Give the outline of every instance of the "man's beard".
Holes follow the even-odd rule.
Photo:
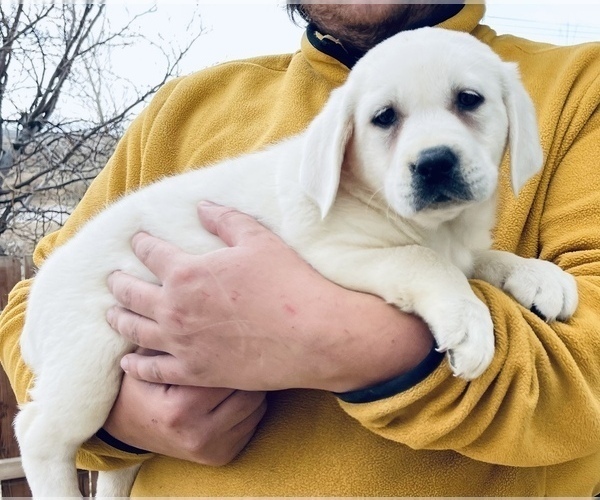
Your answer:
[[[462,8],[463,4],[386,4],[364,5],[334,4],[303,4],[302,8],[312,24],[316,27],[319,32],[333,36],[346,46],[360,52],[365,52],[377,44],[401,31],[434,25],[454,15]]]

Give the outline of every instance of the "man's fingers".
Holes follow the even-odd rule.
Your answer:
[[[163,283],[166,277],[166,273],[179,255],[184,253],[179,247],[161,239],[144,232],[140,232],[135,234],[131,241],[132,248],[135,254],[142,263]]]
[[[165,386],[170,393],[171,401],[178,406],[187,408],[189,404],[198,415],[207,415],[214,411],[223,401],[228,399],[237,390],[229,388],[210,388],[194,386],[180,385]]]
[[[212,413],[217,417],[223,414],[235,415],[236,417],[234,425],[240,422],[239,417],[244,415],[249,415],[260,407],[261,407],[264,402],[266,405],[266,391],[252,391],[234,390],[228,397],[223,399],[220,403],[213,408]]]
[[[158,325],[155,321],[139,315],[124,308],[115,306],[109,309],[106,316],[108,322],[112,328],[125,338],[135,345],[148,349],[158,351],[162,350],[163,345]]]
[[[161,286],[150,283],[121,271],[115,271],[109,275],[107,282],[110,292],[120,304],[125,308],[147,318],[155,320],[156,305],[161,303]]]
[[[187,375],[180,362],[174,357],[169,354],[163,354],[152,356],[145,356],[134,353],[122,357],[121,366],[126,373],[136,379],[158,384],[183,385],[190,385]]]
[[[203,201],[199,203],[197,208],[199,217],[202,224],[208,231],[217,236],[230,247],[239,245],[250,238],[272,235],[272,233],[255,219],[248,215],[231,208]]]
[[[243,435],[254,430],[266,412],[267,404],[265,392],[246,392],[238,391],[237,394],[240,400],[245,399],[245,401],[241,401],[237,403],[239,407],[235,410],[237,415],[242,415],[247,414],[247,416],[240,421],[235,423],[231,429],[233,431]]]
[[[254,434],[258,425],[266,413],[267,405],[265,394],[264,392],[256,392],[236,391],[225,400],[211,413],[213,418],[218,420],[224,426],[227,431],[226,437],[230,443],[228,446],[219,446],[224,454],[218,462],[225,464],[229,462],[243,450]]]

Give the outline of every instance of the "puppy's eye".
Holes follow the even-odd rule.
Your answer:
[[[484,97],[474,91],[470,90],[460,91],[457,97],[457,104],[459,109],[467,111],[475,110],[478,107],[484,102]]]
[[[391,127],[397,122],[398,118],[397,112],[391,107],[385,107],[378,111],[373,117],[371,121],[372,124],[378,127],[386,129]]]

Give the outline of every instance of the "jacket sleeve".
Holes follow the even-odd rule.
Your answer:
[[[505,293],[482,281],[471,282],[475,292],[489,307],[495,325],[496,354],[491,366],[480,378],[469,383],[452,375],[445,361],[431,371],[427,377],[408,388],[375,400],[361,402],[341,394],[340,403],[345,411],[373,432],[415,449],[454,450],[473,459],[490,463],[525,467],[557,464],[600,452],[600,285],[600,114],[600,77],[595,77],[577,104],[577,111],[561,121],[553,139],[547,166],[538,185],[531,217],[538,218],[534,226],[537,235],[523,236],[534,248],[533,255],[557,264],[576,278],[579,295],[579,306],[574,316],[566,323],[557,322],[547,323],[519,305]]]
[[[39,267],[53,249],[67,241],[85,221],[126,192],[138,188],[142,182],[148,182],[152,179],[143,179],[143,157],[145,140],[156,116],[173,88],[178,83],[175,79],[160,90],[149,105],[132,124],[119,143],[113,155],[105,167],[91,185],[84,197],[66,223],[61,229],[43,238],[37,246],[34,255],[35,265]],[[33,380],[32,374],[21,358],[20,347],[20,335],[23,327],[28,293],[32,280],[25,280],[16,285],[9,296],[9,300],[0,317],[0,361],[10,381],[18,402],[23,404],[27,399],[27,392]],[[94,437],[79,455],[85,460],[81,465],[92,470],[108,466],[117,467],[140,461],[138,455],[116,451]],[[126,462],[120,463],[120,458]]]

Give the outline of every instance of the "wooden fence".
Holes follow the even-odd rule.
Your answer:
[[[17,404],[6,374],[0,368],[0,497],[29,497],[31,494],[22,470],[18,446],[14,436],[12,424],[17,408]],[[34,268],[31,257],[26,257],[22,259],[12,257],[0,256],[0,311],[6,306],[9,292],[19,280],[33,276]],[[90,473],[81,470],[79,476],[80,487],[84,496],[93,496],[89,486],[94,482]]]

